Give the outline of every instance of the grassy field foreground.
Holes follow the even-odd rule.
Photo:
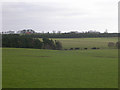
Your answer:
[[[111,49],[91,50],[75,50],[71,51],[57,50],[50,50],[30,49],[25,49],[7,48],[3,48],[2,58],[3,58],[2,64],[3,66],[3,78],[2,76],[3,82],[2,81],[3,88],[117,88],[118,86],[118,54],[117,49]]]

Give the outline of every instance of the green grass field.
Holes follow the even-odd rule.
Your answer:
[[[115,44],[118,40],[118,38],[116,37],[114,38],[71,38],[67,39],[69,38],[65,39],[67,38],[60,38],[62,39],[57,38],[59,39],[53,38],[53,40],[57,40],[61,41],[62,45],[63,43],[63,48],[67,48],[65,49],[78,47],[81,48],[91,48],[95,47],[104,48],[108,48],[108,43],[110,42],[114,42]]]
[[[118,86],[118,50],[116,49],[108,49],[90,50],[92,49],[86,50],[73,50],[69,51],[61,50],[47,50],[33,49],[13,48],[3,48],[3,52],[2,54],[3,62],[2,60],[3,66],[3,74],[2,78],[3,80],[2,82],[3,88],[117,88]],[[82,40],[82,39],[61,39],[61,40],[65,48],[73,47],[78,47],[79,45],[83,45],[78,41]],[[99,38],[96,38],[101,40],[98,42],[110,42],[108,40],[116,42],[118,38],[103,38],[103,40]],[[96,42],[97,47],[102,47],[102,43],[101,44],[101,46],[94,37],[93,41],[94,43]],[[85,48],[91,44],[84,44]],[[65,42],[72,42],[72,47],[71,44]],[[83,41],[83,42],[88,43],[90,43],[89,42],[85,42],[83,38]],[[88,39],[89,38],[85,39],[87,41]],[[67,47],[67,43],[68,45],[68,47]],[[91,42],[92,38],[90,41]]]
[[[115,44],[118,40],[118,38],[117,37],[114,37],[110,38],[50,38],[54,40],[59,40],[62,44],[64,49],[75,48],[77,47],[82,48],[89,48],[98,47],[102,49],[108,48],[108,43],[110,42],[114,42]],[[40,40],[42,41],[41,37]]]

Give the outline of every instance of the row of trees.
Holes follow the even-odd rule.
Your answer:
[[[27,34],[30,38],[31,37],[36,38],[41,38],[45,37],[50,38],[90,38],[103,37],[118,37],[118,33],[76,33],[70,32],[72,33],[41,33]],[[26,35],[26,34],[25,34],[25,35]]]
[[[45,49],[51,49],[58,50],[62,49],[62,44],[58,41],[55,40],[55,41],[49,39],[44,37],[44,39],[43,37],[41,42],[38,38],[36,38],[30,37],[26,35],[11,34],[7,34],[9,35],[2,35],[2,47],[8,47],[23,48],[30,48]]]

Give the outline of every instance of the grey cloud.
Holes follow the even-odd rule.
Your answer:
[[[95,2],[93,5],[95,5],[96,6],[92,6],[92,3],[90,6],[80,6],[79,8],[79,4],[76,6],[71,3],[65,3],[61,1],[60,3],[56,2],[49,2],[51,1],[45,2],[27,3],[23,2],[15,3],[3,3],[3,13],[2,11],[3,17],[3,30],[7,30],[11,29],[14,30],[18,30],[24,28],[32,28],[38,30],[43,30],[47,31],[52,30],[61,30],[66,31],[68,28],[68,30],[79,29],[83,30],[86,29],[92,29],[90,28],[97,29],[101,29],[103,30],[107,28],[108,26],[108,29],[111,28],[111,32],[113,28],[111,27],[116,27],[117,30],[117,28],[115,24],[116,19],[115,15],[117,15],[115,10],[114,12],[114,16],[113,16],[111,11],[109,11],[109,12],[103,9],[101,9],[101,5],[97,5],[96,2],[97,4],[96,0],[91,0]],[[105,8],[106,7],[104,3],[103,8]],[[114,10],[116,8],[114,8],[110,10]],[[110,8],[111,2],[110,5],[108,5]],[[109,13],[109,17],[108,15],[107,13]],[[93,27],[91,27],[91,23]],[[89,5],[89,3],[86,4]],[[102,24],[105,23],[105,25]],[[76,1],[78,0],[74,0]],[[80,5],[82,5],[81,3]],[[108,0],[107,1],[108,3]],[[71,5],[68,5],[69,4]],[[104,14],[101,14],[102,13]]]

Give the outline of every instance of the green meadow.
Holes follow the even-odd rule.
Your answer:
[[[55,38],[52,39],[54,40],[58,40],[62,42],[63,46],[63,48],[67,48],[65,49],[78,47],[81,48],[87,48],[98,47],[102,49],[103,47],[103,49],[108,48],[108,43],[110,42],[114,42],[115,44],[118,40],[118,38],[116,37],[112,38],[66,38],[68,39],[64,38],[59,39],[61,38],[56,39],[58,38],[53,39]]]
[[[109,49],[107,45],[108,42],[117,42],[117,38],[78,38],[80,39],[74,38],[76,39],[55,39],[53,40],[58,40],[62,42],[63,46],[63,48],[69,48],[80,47],[85,48],[98,47],[101,49],[95,50],[90,49],[86,50],[50,50],[36,49],[16,48],[3,48],[2,55],[2,67],[3,71],[2,76],[2,87],[5,88],[117,88],[118,86],[118,50],[115,48],[111,48]]]
[[[86,48],[90,49],[88,48],[98,47],[102,49],[106,49],[107,48],[108,50],[108,43],[111,42],[115,43],[119,40],[118,39],[117,37],[110,37],[112,38],[108,37],[110,38],[51,38],[51,39],[60,41],[62,44],[64,49],[74,48],[78,47],[79,48]],[[42,41],[41,37],[40,40]]]

